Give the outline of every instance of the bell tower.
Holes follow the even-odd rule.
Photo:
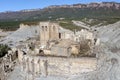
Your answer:
[[[59,25],[57,23],[45,22],[40,22],[40,26],[39,24],[40,30],[40,41],[41,45],[46,45],[48,41],[52,40],[56,40],[59,39]]]

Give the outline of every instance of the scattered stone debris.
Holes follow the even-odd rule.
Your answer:
[[[11,49],[13,50],[9,50],[8,52],[9,53],[4,56],[5,57],[0,58],[0,80],[7,80],[7,79],[10,74],[14,69],[15,65],[16,67],[17,61],[16,59],[18,58],[18,53],[17,49]]]

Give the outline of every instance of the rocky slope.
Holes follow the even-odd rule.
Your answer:
[[[101,8],[109,8],[120,9],[120,3],[112,2],[104,2],[100,3],[94,3],[84,4],[80,4],[66,5],[60,5],[62,6],[58,5],[55,5],[47,7],[48,8],[98,8],[96,9]]]
[[[99,27],[97,29],[99,33],[98,34],[99,38],[100,36],[101,41],[105,42],[108,46],[109,44],[109,48],[110,47],[120,48],[120,43],[119,45],[120,41],[120,20],[119,22],[105,26]]]
[[[101,43],[101,47],[100,45],[99,50],[97,54],[98,64],[98,68],[94,75],[95,75],[92,80],[97,80],[95,79],[100,80],[120,80],[120,69],[119,71],[120,65],[120,43],[119,45],[120,41],[120,21],[114,24],[111,24],[106,26],[102,26],[98,28],[97,27],[98,35],[99,39],[100,37]]]
[[[1,39],[0,42],[0,43],[5,44],[9,44],[7,45],[13,46],[18,45],[16,44],[22,41],[26,41],[26,40],[31,38],[34,37],[35,37],[39,35],[39,27],[37,26],[24,26],[22,27],[21,27],[17,30],[11,34],[6,37]]]

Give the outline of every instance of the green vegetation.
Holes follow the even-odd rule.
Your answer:
[[[38,24],[39,20],[29,20],[25,21],[10,21],[0,22],[0,29],[2,29],[6,31],[12,31],[18,29],[20,24],[23,23],[27,25],[37,25]],[[102,25],[112,24],[120,20],[120,18],[114,18],[100,19],[93,19],[93,22],[89,23],[87,22],[89,19],[88,17],[86,22],[84,19],[85,18],[82,19],[74,19],[75,20],[79,20],[84,22],[92,26],[96,25],[100,23],[104,23]],[[81,30],[82,28],[73,24],[71,21],[72,19],[66,19],[62,21],[58,21],[60,26],[64,27],[64,28],[72,30],[72,31],[76,29],[77,30]],[[52,20],[50,21],[55,21],[56,23],[56,20]]]
[[[120,20],[120,17],[116,18],[109,18],[103,19],[99,19],[99,21],[106,21],[106,24],[112,24]]]
[[[23,24],[28,25],[38,25],[40,23],[37,21],[33,22],[23,22]]]
[[[0,22],[0,29],[7,30],[17,30],[15,29],[19,28],[19,26],[20,22],[8,21],[10,22]]]
[[[30,21],[26,20],[28,21],[8,21],[0,22],[0,29],[2,29],[6,31],[13,31],[19,28],[19,25],[22,23],[29,25],[32,25],[30,24],[34,25],[38,24],[38,21]]]
[[[74,25],[71,21],[62,21],[58,23],[60,24],[59,25],[66,29],[68,29],[74,31],[76,28],[76,30],[80,30],[83,29],[79,26]]]
[[[11,48],[6,45],[0,44],[0,58],[4,56],[6,56],[4,55],[8,53],[8,49],[9,51],[10,49]]]
[[[99,19],[93,19],[85,18],[81,20],[83,22],[91,26],[97,25],[100,24],[100,26],[105,25],[112,24],[120,20],[120,18],[111,18],[101,19],[97,18]]]
[[[49,9],[44,9],[36,11],[26,12],[16,12],[4,14],[0,14],[0,28],[6,30],[15,30],[20,27],[19,26],[20,23],[33,22],[34,25],[34,22],[43,21],[48,21],[48,20],[52,21],[56,21],[56,19],[61,18],[66,18],[64,19],[69,21],[73,20],[80,20],[84,19],[84,18],[97,20],[90,24],[92,26],[98,24],[102,22],[106,22],[103,24],[107,25],[105,24],[111,24],[116,22],[120,20],[120,10],[112,9],[113,8],[108,9],[104,8],[94,9],[86,8],[82,9],[78,8],[57,8],[51,9],[47,8]],[[78,28],[78,27],[70,23],[65,23],[61,22],[60,25],[63,26],[68,29],[69,27],[71,31],[72,30],[76,28],[77,30]],[[72,28],[73,27],[75,28]]]

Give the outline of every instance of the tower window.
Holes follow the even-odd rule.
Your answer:
[[[61,39],[61,33],[59,33],[59,39]]]
[[[45,30],[47,31],[47,26],[45,26]]]
[[[44,26],[42,26],[42,31],[44,31]]]
[[[55,31],[55,26],[53,26],[53,31]]]
[[[37,34],[37,30],[35,30],[36,35]]]

